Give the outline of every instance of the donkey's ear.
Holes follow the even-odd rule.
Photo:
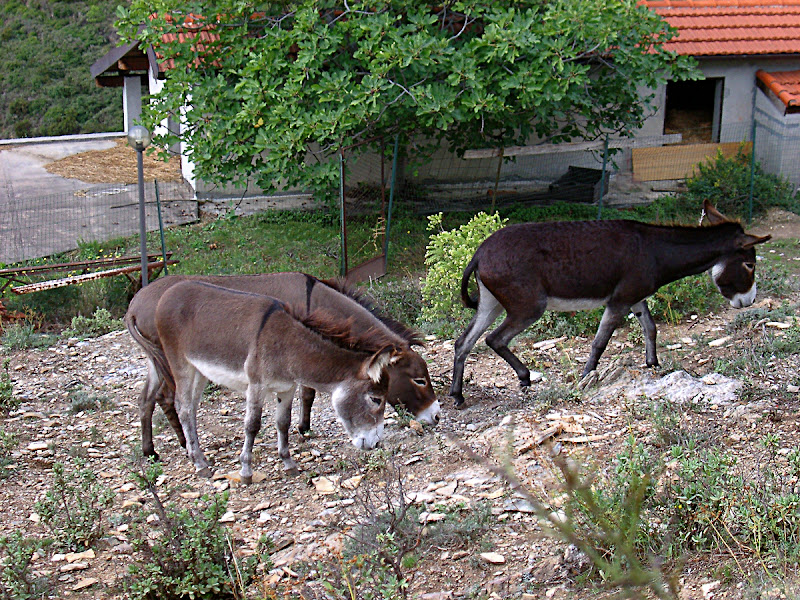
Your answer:
[[[755,245],[763,243],[768,241],[771,239],[771,235],[761,236],[757,236],[749,234],[744,234],[741,238],[740,242],[742,249],[748,249],[754,247]]]
[[[710,200],[706,199],[703,203],[703,214],[708,220],[711,225],[715,225],[729,221],[730,220],[717,210],[713,205]]]
[[[362,368],[364,375],[376,383],[380,382],[381,376],[386,367],[392,362],[393,350],[393,346],[386,346],[370,357],[364,364]]]

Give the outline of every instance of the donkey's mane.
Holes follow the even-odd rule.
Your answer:
[[[374,353],[388,346],[396,345],[386,334],[377,329],[372,328],[358,335],[354,333],[352,328],[353,318],[344,320],[333,316],[322,308],[309,314],[301,316],[288,309],[291,315],[305,326],[337,346],[344,349],[357,352]]]
[[[321,283],[346,296],[354,301],[367,310],[395,334],[402,338],[411,346],[416,345],[423,346],[424,342],[419,332],[412,329],[400,322],[388,316],[379,309],[375,305],[365,294],[358,290],[349,286],[342,279],[328,279],[324,280],[317,280]]]

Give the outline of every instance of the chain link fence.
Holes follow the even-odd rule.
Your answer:
[[[139,231],[138,185],[119,184],[94,186],[74,191],[32,198],[10,198],[0,202],[0,263],[11,264],[52,255],[75,249],[83,242],[104,242],[112,239],[137,235]],[[159,229],[157,197],[161,204],[161,219],[165,227],[190,223],[198,220],[198,208],[191,189],[186,184],[153,182],[145,184],[145,196],[148,231]]]

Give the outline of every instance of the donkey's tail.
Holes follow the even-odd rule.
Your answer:
[[[140,345],[154,365],[159,376],[166,385],[173,391],[175,390],[175,381],[170,369],[166,356],[160,345],[156,344],[144,336],[136,325],[136,320],[134,316],[128,316],[125,320],[128,331],[136,342]]]
[[[470,296],[468,286],[471,275],[477,270],[479,259],[477,251],[463,272],[461,283],[461,295],[462,301],[466,307],[473,309],[477,309],[478,305],[479,296],[474,297]]]

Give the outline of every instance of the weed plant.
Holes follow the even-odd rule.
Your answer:
[[[102,517],[113,501],[114,492],[99,482],[94,471],[87,467],[85,460],[76,457],[68,470],[62,462],[53,463],[53,481],[44,498],[35,503],[35,509],[42,522],[51,532],[57,546],[68,551],[80,551],[89,547],[105,533],[105,523]]]
[[[49,578],[34,574],[32,567],[33,556],[48,545],[49,541],[25,536],[18,530],[7,535],[0,537],[0,600],[31,600],[43,598],[47,596],[52,587],[52,582]]]
[[[70,337],[97,337],[115,331],[123,330],[125,327],[122,320],[113,318],[110,312],[104,308],[97,308],[90,318],[79,315],[72,318],[70,328],[63,333]]]
[[[757,161],[753,166],[750,155],[742,145],[735,156],[725,158],[720,149],[713,160],[698,163],[696,175],[686,180],[687,190],[677,195],[675,203],[686,210],[701,205],[704,199],[710,200],[718,210],[730,217],[748,218],[748,205],[751,188],[753,192],[752,211],[754,216],[762,214],[770,207],[778,207],[795,211],[799,208],[793,185],[787,178],[766,172]],[[751,182],[751,170],[753,175]]]
[[[14,434],[8,433],[4,430],[0,428],[0,479],[8,478],[13,472],[11,466],[13,462],[12,452],[18,447],[18,439]]]
[[[269,569],[261,544],[256,555],[241,560],[235,554],[231,532],[218,521],[227,509],[228,493],[200,497],[191,508],[178,509],[174,506],[164,506],[157,492],[156,482],[162,473],[160,465],[149,461],[137,475],[140,485],[151,494],[158,516],[159,535],[151,536],[144,525],[138,524],[132,528],[131,541],[141,558],[130,566],[126,587],[132,600],[180,600],[187,598],[202,600],[243,600],[259,566]]]
[[[17,351],[32,348],[40,348],[50,346],[56,341],[57,337],[53,335],[43,334],[37,333],[35,325],[30,322],[19,322],[8,325],[4,330],[0,343],[7,352]]]
[[[75,413],[86,411],[104,410],[109,408],[112,404],[111,400],[107,397],[102,395],[93,394],[82,389],[75,389],[70,391],[68,396],[70,401],[70,412]]]
[[[0,372],[0,411],[8,411],[16,407],[19,403],[19,401],[14,394],[13,385],[10,375],[9,364],[10,366],[10,359],[3,359],[2,368],[2,372]]]

